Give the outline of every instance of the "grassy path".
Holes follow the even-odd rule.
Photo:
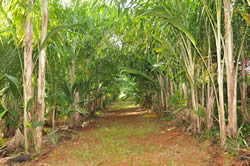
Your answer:
[[[35,165],[68,166],[95,166],[99,165],[106,166],[118,166],[122,165],[127,166],[150,166],[154,165],[159,166],[196,166],[226,165],[226,160],[219,158],[221,156],[212,152],[212,146],[207,142],[202,142],[198,143],[196,139],[189,133],[183,132],[179,129],[174,127],[171,122],[159,121],[159,119],[155,114],[146,112],[137,108],[127,108],[119,111],[111,111],[101,117],[96,119],[87,126],[79,130],[72,140],[65,141],[56,145],[48,155],[38,161],[34,161],[30,164]]]

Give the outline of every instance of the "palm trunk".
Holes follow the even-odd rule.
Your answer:
[[[72,63],[71,80],[71,89],[74,86],[75,82],[75,78],[76,62],[76,42],[74,38],[73,40],[73,44],[72,51],[74,55],[72,58]],[[80,122],[80,113],[75,111],[73,113],[73,117],[72,121],[73,127],[77,127],[81,125]],[[74,103],[75,105],[76,103],[76,108],[78,109],[80,108],[78,103],[77,105],[76,102],[77,104],[80,100],[80,95],[78,90],[76,93],[75,91],[74,98]],[[75,23],[77,22],[76,17],[76,11],[74,11],[73,16],[73,20],[74,18],[73,22]],[[72,1],[72,2],[75,6],[77,2],[78,1],[72,0]]]
[[[54,108],[52,112],[52,130],[54,133],[55,129],[55,117],[56,109]]]
[[[201,106],[204,107],[205,103],[205,84],[204,82],[201,86]]]
[[[194,111],[198,111],[198,104],[196,98],[196,96],[195,87],[193,83],[191,85],[191,92],[192,102],[192,106],[194,110]],[[193,113],[191,113],[191,117],[193,122],[192,122],[194,126],[193,127],[195,128],[193,128],[196,133],[197,130],[200,131],[200,125],[199,116]]]
[[[237,86],[236,83],[237,79],[234,68],[233,48],[233,32],[231,22],[231,0],[224,0],[224,4],[225,24],[225,54],[226,64],[227,82],[227,86],[228,106],[228,130],[230,135],[236,137],[237,133],[237,112],[236,106],[237,98],[236,90]]]
[[[192,56],[191,43],[188,39],[186,47],[188,56],[187,59],[188,59],[186,64],[188,64],[187,67],[188,73],[190,78],[189,83],[190,81],[191,90],[192,106],[194,110],[194,111],[198,111],[198,102],[196,92],[195,76],[195,68]],[[199,116],[193,113],[191,113],[191,115],[193,126],[194,131],[196,132],[197,130],[200,131],[200,120]]]
[[[245,122],[250,122],[250,120],[247,109],[246,93],[247,89],[246,76],[246,71],[245,66],[246,62],[245,55],[245,45],[243,46],[242,57],[242,61],[241,65],[242,65],[241,71],[242,79],[241,94],[241,111]]]
[[[174,93],[174,86],[172,81],[170,81],[170,94],[173,95]]]
[[[202,108],[205,108],[205,85],[207,84],[203,83],[202,82],[201,89],[201,99],[200,104]],[[201,129],[204,125],[202,124],[205,124],[205,118],[203,117],[199,117],[199,121],[200,127]],[[196,93],[197,103],[199,101],[198,97],[199,93]],[[202,68],[202,73],[203,71],[203,66]]]
[[[217,58],[218,76],[217,74],[218,79],[218,83],[219,99],[219,103],[218,107],[219,117],[220,135],[220,139],[222,147],[226,142],[225,124],[225,116],[224,105],[223,88],[223,66],[221,63],[221,0],[217,0],[217,29],[216,42]]]
[[[46,72],[46,48],[43,48],[41,51],[39,58],[39,70],[38,89],[38,103],[37,118],[37,122],[41,122],[44,123],[45,104],[45,86],[46,80],[45,76]],[[47,33],[48,16],[47,1],[48,0],[43,0],[42,5],[42,27],[41,40],[41,44],[43,43],[46,37]],[[43,137],[42,136],[43,125],[41,125],[37,127],[35,131],[35,144],[38,149],[41,149]]]
[[[28,136],[29,134],[27,126],[27,122],[30,121],[31,121],[31,115],[29,110],[28,112],[28,104],[33,97],[32,75],[33,70],[32,53],[32,18],[31,13],[33,5],[33,1],[31,0],[27,0],[29,9],[26,14],[25,33],[24,55],[24,72],[23,76],[24,96],[24,127],[25,147],[25,152],[28,153],[29,144],[28,143]]]
[[[184,97],[186,100],[184,105],[187,107],[188,105],[188,91],[186,83],[184,82],[182,85],[183,93]]]
[[[165,79],[165,84],[164,85],[165,89],[165,93],[164,91],[165,95],[165,102],[166,106],[165,104],[166,110],[168,109],[169,97],[169,92],[167,91],[168,87],[167,88],[168,84],[168,80],[166,76]]]
[[[207,88],[207,104],[206,108],[207,114],[207,128],[210,130],[212,128],[213,124],[213,118],[212,118],[214,111],[214,96],[213,89],[210,79],[208,79]],[[208,27],[208,57],[208,72],[212,72],[212,64],[211,49],[210,32],[210,27]]]
[[[165,106],[164,93],[164,81],[161,75],[159,75],[159,80],[161,91],[161,106],[163,110],[165,110]]]
[[[213,118],[212,118],[214,111],[214,97],[213,90],[210,84],[210,81],[209,84],[207,86],[207,91],[208,95],[207,98],[207,108],[206,106],[207,112],[207,128],[210,130],[212,128],[213,124]]]
[[[73,113],[73,117],[72,121],[73,127],[76,127],[80,125],[80,113],[75,111]],[[76,69],[75,61],[75,57],[73,57],[72,60],[72,64],[71,79],[71,86],[72,88],[75,83],[75,67]],[[80,101],[80,96],[79,92],[75,92],[74,97],[74,103],[76,103]],[[76,104],[76,108],[79,109],[79,104]],[[73,45],[73,53],[75,53],[75,48]]]
[[[74,112],[73,114],[73,118],[74,122],[73,121],[74,125],[73,123],[74,127],[76,127],[80,125],[80,113],[78,112]],[[80,101],[80,96],[79,92],[76,92],[74,98],[74,102],[77,103]],[[76,104],[76,108],[79,109],[80,108],[79,104]]]

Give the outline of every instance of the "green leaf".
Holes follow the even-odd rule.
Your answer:
[[[9,86],[5,87],[4,88],[0,90],[0,96],[1,96],[8,90]]]
[[[1,74],[0,76],[0,80],[6,77],[4,76],[6,75]]]
[[[66,97],[65,97],[64,93],[60,92],[56,92],[57,96],[58,98],[59,96],[60,101],[64,101]]]
[[[171,105],[177,106],[178,104],[178,98],[176,94],[173,94],[170,98],[168,105],[168,107],[173,106]]]
[[[8,111],[9,110],[6,110],[1,113],[0,114],[0,120],[2,120],[2,119]]]
[[[44,122],[40,121],[36,122],[33,122],[32,125],[33,128],[37,128],[37,127],[45,125],[44,124]]]
[[[198,116],[203,117],[201,118],[206,118],[207,115],[206,114],[205,110],[202,108],[201,107],[198,111],[191,109],[191,112]]]
[[[27,122],[27,126],[28,128],[32,128],[32,125],[30,121],[28,119]]]
[[[162,44],[162,47],[158,49],[161,49],[161,51],[165,50],[169,52],[171,54],[175,56],[176,56],[176,54],[173,48],[175,47],[171,46],[172,45],[168,42],[170,41],[164,40],[163,40],[159,38],[155,35],[152,36],[156,39],[156,40]]]
[[[175,114],[176,114],[180,112],[185,110],[186,107],[181,107],[179,108],[172,113]]]
[[[81,110],[82,109],[75,108],[70,111],[74,112],[74,111],[79,113],[82,114],[86,114],[86,112]]]
[[[155,48],[154,50],[158,53],[163,51],[163,48],[161,47],[159,48]]]
[[[15,120],[18,120],[19,119],[19,115],[17,111],[12,108],[7,111],[13,116]]]
[[[172,17],[166,10],[160,7],[156,7],[152,9],[147,11],[140,15],[141,16],[153,16],[160,17],[165,19],[172,25],[178,29],[182,32],[186,34],[187,36],[195,46],[196,44],[196,43],[195,39],[192,34],[185,26],[181,24],[181,21],[177,20],[177,18]]]
[[[26,112],[30,112],[31,102],[32,104],[33,98],[32,98],[28,100],[26,108]]]
[[[0,113],[4,111],[5,109],[1,104],[0,102]]]
[[[6,75],[6,76],[11,82],[15,84],[16,88],[19,90],[19,88],[18,83],[19,85],[18,79],[10,75]]]
[[[19,127],[18,126],[18,124],[16,120],[10,120],[10,118],[7,122],[6,126],[8,126],[9,125],[14,127],[15,128]]]
[[[73,90],[69,87],[71,86],[65,81],[64,82],[63,87],[62,87],[64,91],[65,96],[69,103],[73,103],[74,99],[73,98],[73,94],[71,90]]]
[[[65,25],[59,26],[51,30],[46,37],[44,41],[41,45],[39,51],[40,49],[39,53],[40,55],[40,51],[44,48],[45,48],[50,38],[51,38],[58,32],[62,30],[69,29],[81,28],[83,25],[81,24],[72,24],[68,25]]]
[[[124,67],[120,67],[122,68],[122,72],[125,72],[131,74],[137,75],[142,77],[147,80],[151,81],[153,84],[157,86],[158,89],[160,86],[158,83],[154,81],[155,80],[151,78],[151,77],[144,73],[138,70],[137,70],[130,68]]]

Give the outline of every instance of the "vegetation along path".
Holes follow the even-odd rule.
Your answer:
[[[33,161],[27,164],[36,165],[66,166],[89,165],[105,165],[109,166],[114,165],[167,165],[171,166],[180,165],[188,165],[192,166],[197,165],[225,165],[226,163],[230,163],[230,160],[223,157],[221,152],[208,142],[198,141],[189,132],[183,132],[181,129],[174,126],[173,122],[169,121],[159,121],[159,116],[156,114],[149,111],[138,108],[124,108],[126,109],[115,110],[111,110],[105,113],[106,114],[95,119],[83,128],[79,130],[72,140],[66,140],[53,147],[48,154],[37,161]]]
[[[148,165],[236,165],[230,156],[249,166],[250,160],[250,59],[249,49],[250,0],[56,0],[0,0],[0,166],[5,164],[40,165]],[[133,101],[142,107],[111,108],[107,106],[111,105],[121,101]],[[152,112],[146,110],[140,108],[151,108]]]

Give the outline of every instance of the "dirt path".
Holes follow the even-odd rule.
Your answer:
[[[107,113],[102,118],[97,118],[87,126],[79,130],[73,139],[62,142],[55,146],[50,153],[37,161],[31,161],[30,165],[70,166],[132,166],[150,166],[154,165],[159,166],[198,166],[227,165],[227,160],[220,157],[214,147],[207,142],[199,142],[189,133],[183,132],[179,129],[174,127],[171,122],[161,121],[159,119],[155,114],[149,113],[139,109],[128,109],[121,111],[115,111]]]

